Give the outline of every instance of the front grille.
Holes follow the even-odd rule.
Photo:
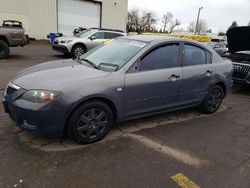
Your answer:
[[[8,94],[12,94],[16,92],[18,90],[14,88],[13,88],[9,86],[8,85],[6,92]]]
[[[240,64],[233,64],[233,78],[245,80],[248,75],[250,71],[250,65]]]

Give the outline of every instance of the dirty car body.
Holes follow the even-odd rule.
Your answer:
[[[92,101],[98,101],[106,104],[106,108],[110,108],[115,123],[164,112],[191,107],[198,106],[203,102],[213,86],[217,85],[223,89],[223,98],[229,92],[232,84],[232,64],[229,60],[224,60],[212,49],[202,44],[193,41],[182,39],[161,37],[139,36],[132,36],[128,37],[124,37],[111,41],[96,48],[82,56],[82,60],[63,60],[45,63],[29,68],[19,73],[10,81],[5,93],[4,100],[5,109],[15,121],[19,127],[35,134],[44,135],[62,135],[72,116],[78,109]],[[33,96],[40,92],[44,92],[42,95],[52,99],[42,101]]]

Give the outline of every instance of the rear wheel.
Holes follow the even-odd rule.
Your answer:
[[[5,44],[7,43],[1,40],[0,41],[0,59],[1,59],[5,58],[9,55],[10,51],[8,44]]]
[[[86,48],[84,46],[80,45],[76,44],[78,45],[75,45],[72,49],[72,57],[75,59],[81,56],[85,53],[86,53]]]
[[[214,85],[210,90],[208,94],[203,102],[200,107],[200,110],[204,113],[210,114],[216,112],[219,108],[221,104],[225,94],[222,87],[218,85]]]
[[[81,144],[88,144],[96,142],[102,139],[108,133],[111,128],[113,124],[114,119],[112,111],[108,105],[102,102],[98,101],[92,101],[94,102],[90,102],[86,103],[80,107],[75,111],[71,117],[67,126],[67,130],[69,137],[70,137],[78,143]]]

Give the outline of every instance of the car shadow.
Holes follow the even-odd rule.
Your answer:
[[[26,56],[15,54],[10,54],[9,56],[5,58],[5,60],[9,60],[18,59],[19,60],[27,58],[26,57]]]

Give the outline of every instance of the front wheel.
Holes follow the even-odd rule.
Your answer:
[[[86,53],[86,48],[84,46],[80,45],[76,44],[78,45],[75,45],[72,49],[72,54],[71,52],[73,59],[75,59],[81,56]]]
[[[88,144],[96,142],[102,139],[108,133],[112,126],[114,121],[114,119],[112,111],[109,106],[105,103],[98,101],[92,101],[94,102],[90,102],[86,103],[80,107],[75,111],[71,117],[67,126],[67,130],[69,137],[70,137],[78,143],[81,144]]]
[[[202,104],[200,106],[200,110],[204,113],[210,114],[216,112],[219,108],[221,104],[225,94],[222,87],[218,85],[216,85],[212,87],[209,92]]]
[[[2,59],[8,57],[9,53],[10,53],[10,49],[8,45],[9,44],[5,44],[7,43],[1,40],[0,41],[0,59]]]

